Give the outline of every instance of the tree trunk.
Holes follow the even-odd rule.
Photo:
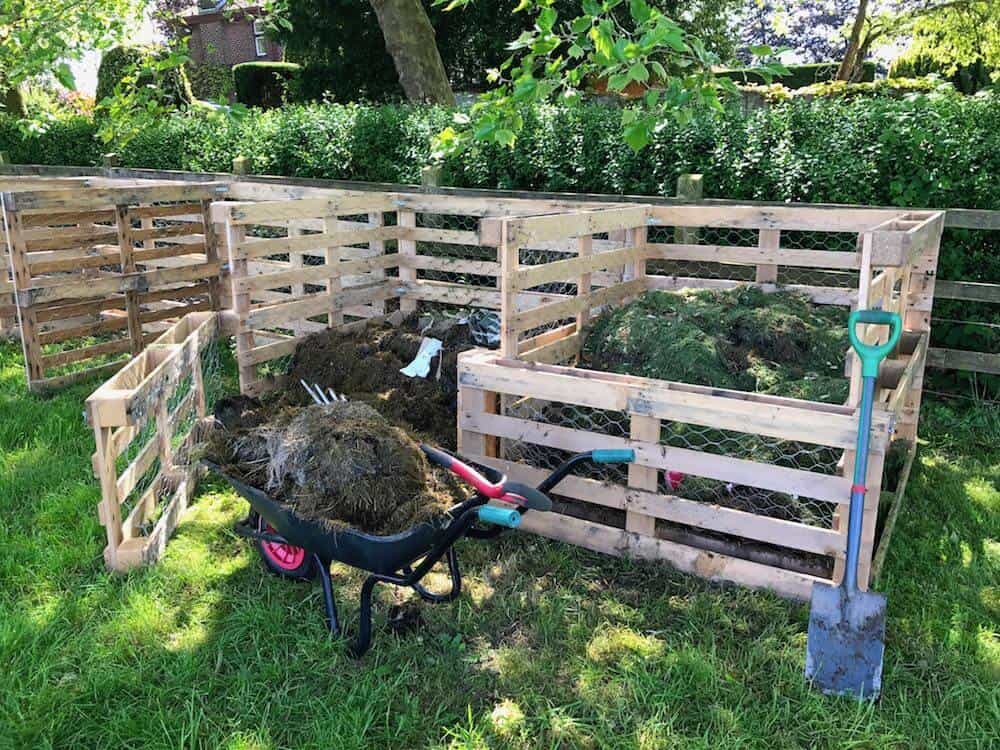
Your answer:
[[[852,29],[847,49],[837,73],[836,80],[849,81],[854,79],[861,62],[859,58],[861,38],[868,11],[869,0],[860,0],[858,9]]]
[[[455,101],[436,43],[435,33],[420,0],[369,0],[377,16],[386,43],[386,47],[392,58],[401,84],[409,101],[440,104],[452,106]]]

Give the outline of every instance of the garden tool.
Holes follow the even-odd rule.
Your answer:
[[[314,402],[319,405],[328,405],[336,401],[348,401],[347,395],[338,395],[331,387],[324,392],[323,387],[315,383],[311,385],[304,380],[300,380],[300,382]]]
[[[838,586],[817,582],[813,587],[807,641],[805,676],[816,687],[826,694],[848,695],[861,699],[875,699],[880,693],[883,662],[886,600],[884,595],[859,590],[857,581],[862,529],[869,440],[876,380],[880,363],[896,345],[901,333],[901,320],[898,314],[879,310],[864,310],[851,313],[848,324],[850,341],[862,364],[863,385],[853,480],[849,510],[846,561],[843,582]],[[890,326],[889,340],[880,345],[870,345],[860,340],[855,329],[860,324]]]

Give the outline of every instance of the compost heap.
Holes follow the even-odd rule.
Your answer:
[[[456,318],[410,315],[397,328],[387,323],[372,323],[357,331],[348,333],[330,330],[312,335],[297,347],[293,359],[289,381],[291,385],[285,396],[286,403],[307,404],[311,400],[299,381],[316,384],[347,396],[351,400],[369,404],[390,421],[441,447],[454,449],[456,442],[457,360],[458,354],[475,346],[468,326]],[[438,338],[443,344],[442,352],[432,360],[430,372],[426,378],[411,378],[399,372],[413,360],[424,337]]]
[[[832,305],[816,306],[804,295],[788,292],[766,293],[755,287],[743,287],[731,290],[683,290],[679,292],[650,291],[624,306],[607,310],[593,320],[584,341],[581,366],[595,370],[841,404],[848,396],[848,382],[843,373],[844,357],[849,346],[846,315],[842,309]]]
[[[329,405],[283,406],[277,409],[243,396],[221,401],[215,410],[218,427],[210,437],[206,454],[228,473],[267,493],[272,499],[291,505],[300,516],[324,522],[332,529],[348,526],[374,535],[400,533],[418,523],[442,517],[452,505],[466,499],[461,487],[446,472],[432,469],[415,441],[364,402],[337,402]]]

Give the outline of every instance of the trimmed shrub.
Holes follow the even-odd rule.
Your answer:
[[[301,66],[294,63],[270,62],[250,62],[234,65],[232,71],[237,101],[245,105],[267,109],[280,107],[284,101],[286,89],[300,75]]]
[[[905,52],[891,63],[889,70],[889,77],[914,78],[936,75],[952,83],[956,89],[966,94],[971,94],[993,85],[992,75],[995,71],[979,60],[970,65],[958,65],[953,72],[950,66],[937,60],[926,54]]]
[[[839,66],[839,62],[822,62],[820,63],[788,65],[789,74],[774,76],[771,83],[779,84],[793,90],[814,84],[834,80]],[[717,75],[729,78],[740,83],[765,85],[769,82],[760,74],[737,69],[717,71]],[[862,83],[874,81],[876,69],[875,63],[867,60],[863,65]]]
[[[232,69],[230,66],[223,65],[204,64],[200,65],[189,65],[184,69],[189,80],[193,97],[200,100],[217,101],[221,99],[231,100],[235,92]]]
[[[140,45],[138,46],[121,46],[110,49],[102,57],[98,72],[95,100],[99,102],[113,94],[115,88],[124,77],[137,67],[148,61],[162,58],[166,52],[162,47]],[[180,108],[190,104],[193,99],[190,84],[183,68],[179,67],[165,72],[157,84],[162,93],[163,103],[174,108]],[[142,86],[153,82],[142,75],[138,81],[138,85]]]

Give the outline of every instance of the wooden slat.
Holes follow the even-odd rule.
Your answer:
[[[241,204],[230,209],[232,223],[238,226],[258,223],[262,221],[284,220],[304,218],[320,218],[359,214],[375,211],[395,211],[398,207],[397,203],[385,194],[372,193],[366,194],[345,195],[337,198],[305,198],[291,201],[265,202],[254,204]]]
[[[48,369],[99,356],[115,354],[130,351],[130,340],[126,338],[93,345],[84,348],[68,350],[48,355],[42,355],[41,362],[43,369]]]
[[[473,231],[440,229],[428,227],[409,227],[404,226],[397,229],[397,239],[444,244],[450,244],[468,246],[479,246],[478,232]]]
[[[996,284],[961,281],[952,281],[937,279],[935,287],[934,299],[950,299],[1000,304],[1000,284]]]
[[[598,448],[633,449],[636,453],[636,464],[660,470],[673,470],[696,476],[839,504],[850,495],[851,480],[845,477],[823,474],[687,449],[605,435],[500,415],[460,412],[459,428],[571,452],[583,452]]]
[[[646,257],[646,249],[639,247],[627,247],[610,251],[536,265],[519,267],[516,283],[518,289],[527,289],[544,284],[569,280],[576,281],[576,277],[582,274],[623,266]]]
[[[344,261],[333,267],[324,264],[299,268],[281,272],[249,276],[236,280],[237,288],[242,291],[255,291],[289,286],[299,283],[318,283],[329,278],[331,271],[344,275],[351,274],[362,274],[399,266],[399,259],[397,255],[391,254],[350,261]]]
[[[927,357],[928,366],[940,369],[948,369],[996,375],[1000,375],[1000,353],[986,353],[935,347],[928,350]]]
[[[116,243],[117,239],[117,231],[115,227],[100,226],[91,228],[72,228],[51,230],[51,236],[44,238],[26,238],[26,244],[28,252],[49,251],[90,247],[100,244]]]
[[[508,219],[508,231],[507,240],[510,244],[523,247],[532,243],[633,228],[646,225],[649,214],[647,207],[643,206],[616,208]]]
[[[771,284],[756,284],[756,282],[694,277],[666,276],[651,275],[646,277],[648,281],[648,288],[670,291],[676,291],[682,289],[733,289],[754,284],[767,293],[782,291],[798,292],[808,297],[814,303],[852,307],[857,301],[857,288],[828,287],[792,284],[781,285]]]
[[[579,312],[585,309],[592,309],[618,301],[645,291],[647,283],[645,277],[624,282],[618,285],[597,290],[587,295],[579,296],[520,312],[513,316],[512,325],[518,330],[528,330],[560,319],[574,317]]]
[[[163,205],[135,206],[130,209],[130,214],[135,218],[150,218],[184,216],[199,216],[202,210],[200,202],[188,202]]]
[[[288,323],[292,320],[311,317],[331,311],[342,311],[349,308],[356,307],[378,300],[388,299],[394,295],[387,282],[379,281],[369,285],[351,288],[331,297],[325,294],[318,294],[302,299],[286,303],[281,303],[249,311],[246,316],[244,325],[249,331]]]
[[[155,227],[148,229],[133,229],[132,235],[135,242],[144,242],[148,240],[161,240],[192,235],[200,235],[203,230],[204,226],[200,220],[195,222],[185,222],[179,225],[174,225],[162,227]]]
[[[738,265],[750,265],[769,264],[828,269],[856,270],[860,267],[858,255],[854,252],[778,248],[774,249],[756,246],[696,245],[651,243],[646,246],[650,249],[649,259],[708,262]]]
[[[157,184],[120,188],[105,187],[84,189],[41,190],[14,194],[12,209],[18,211],[55,211],[59,212],[100,210],[116,205],[177,201],[188,201],[217,198],[226,192],[227,186],[223,183],[175,183],[171,184]]]
[[[421,270],[430,270],[451,273],[481,276],[498,276],[500,272],[500,264],[494,261],[469,260],[461,258],[428,256],[424,255],[408,256],[405,262],[406,267]]]
[[[28,227],[57,227],[93,223],[108,223],[114,221],[114,212],[111,208],[106,210],[88,211],[51,212],[36,214],[28,214],[23,217],[23,226]]]
[[[269,239],[255,239],[242,242],[236,249],[234,257],[248,260],[274,255],[313,250],[319,251],[332,246],[342,246],[395,239],[396,227],[377,227],[375,228],[330,232]]]

